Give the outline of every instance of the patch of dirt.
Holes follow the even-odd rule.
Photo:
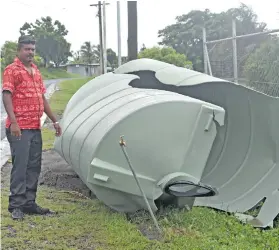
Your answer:
[[[87,197],[94,198],[94,196],[90,190],[82,181],[75,172],[60,155],[53,150],[43,151],[42,158],[42,167],[41,174],[39,180],[39,185],[43,185],[56,188],[57,190],[73,191],[77,192]],[[10,172],[12,167],[12,163],[7,163],[1,170],[1,187],[9,188],[9,184]]]
[[[133,213],[126,213],[126,220],[136,225],[141,234],[150,240],[156,240],[161,241],[162,239],[162,233],[159,233],[152,220],[149,213],[148,212],[144,210],[140,210],[140,211]]]
[[[162,236],[157,230],[154,226],[152,227],[145,224],[142,224],[138,226],[139,231],[141,232],[143,236],[144,236],[150,240],[160,240],[158,241],[162,240]]]
[[[72,168],[67,163],[64,159],[53,150],[43,152],[42,169],[39,181],[39,185],[44,185],[54,187],[58,189],[63,190],[74,191],[82,194],[88,197],[92,197],[91,191],[89,189],[82,181]]]

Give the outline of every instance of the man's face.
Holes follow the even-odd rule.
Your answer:
[[[20,60],[24,62],[25,63],[29,63],[33,62],[33,60],[35,52],[35,45],[31,44],[23,44],[19,50],[18,57],[19,55]]]

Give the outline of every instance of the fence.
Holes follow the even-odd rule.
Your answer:
[[[275,34],[279,32],[279,29],[256,33],[241,35],[237,36],[235,20],[232,20],[232,36],[227,38],[211,41],[207,41],[206,28],[203,29],[203,42],[204,64],[204,72],[213,76],[235,82],[247,86],[256,90],[272,96],[279,97],[279,78],[275,77],[275,81],[263,81],[265,72],[262,68],[262,72],[258,72],[250,77],[249,76],[246,69],[249,58],[260,46],[270,38],[270,34]],[[272,61],[273,59],[266,55],[266,58],[261,59],[261,63],[267,63],[270,68],[273,72],[279,72],[278,65],[274,65]],[[263,77],[256,77],[262,73]],[[279,53],[277,57],[279,61]],[[279,74],[275,75],[279,76]]]

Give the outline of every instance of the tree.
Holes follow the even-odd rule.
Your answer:
[[[72,57],[73,57],[73,61],[71,62],[76,63],[81,63],[82,62],[81,57],[81,51],[75,51],[77,52],[71,51]]]
[[[2,47],[1,50],[1,65],[2,63],[5,68],[7,65],[12,63],[17,54],[17,43],[12,41],[6,41]]]
[[[187,60],[187,58],[184,54],[180,54],[176,52],[173,48],[165,47],[161,48],[156,46],[151,48],[146,48],[143,50],[138,54],[138,58],[148,58],[157,60],[168,63],[173,64],[177,66],[182,67],[192,68],[192,64],[191,62]]]
[[[279,37],[275,36],[271,36],[266,42],[262,43],[260,47],[256,51],[250,55],[245,64],[244,69],[244,74],[247,79],[249,79],[252,84],[262,82],[279,83]]]
[[[257,16],[252,9],[243,4],[241,4],[239,8],[233,8],[221,13],[213,13],[207,9],[204,11],[194,10],[184,15],[176,17],[176,23],[168,26],[158,32],[158,36],[161,40],[160,45],[164,45],[172,47],[179,53],[185,54],[189,60],[193,61],[193,68],[198,71],[203,71],[203,49],[202,28],[206,26],[207,34],[207,40],[209,41],[233,36],[232,35],[232,18],[236,19],[236,25],[237,35],[245,34],[264,31],[266,27],[266,23],[257,23]],[[247,46],[253,44],[259,45],[266,37],[262,36],[255,38],[255,37],[244,39],[238,43],[238,51],[240,55],[247,47]],[[226,56],[226,49],[232,49],[231,44],[227,44],[215,51],[214,57],[220,60]]]
[[[75,57],[74,56],[74,61],[77,61],[77,57],[79,62],[87,63],[88,64],[95,63],[100,61],[100,45],[92,45],[90,41],[86,41],[81,47],[80,51],[78,51],[74,53]],[[115,52],[110,48],[108,48],[107,51],[107,58],[108,66],[115,67],[116,67],[117,63],[117,56]]]
[[[107,56],[108,66],[111,66],[113,68],[117,67],[118,62],[117,60],[117,56],[115,52],[110,48],[108,48],[107,51]]]
[[[96,58],[95,46],[90,43],[92,42],[88,41],[86,42],[84,42],[84,43],[81,47],[80,53],[82,58],[82,61],[88,64],[91,64],[96,61],[97,57]]]
[[[1,68],[2,70],[8,65],[12,63],[17,54],[17,42],[11,41],[6,41],[2,48],[1,49]],[[38,67],[42,66],[42,58],[36,52],[36,55],[34,57],[34,62]]]
[[[52,40],[53,44],[52,49],[50,53],[51,55],[51,59],[54,63],[56,67],[57,67],[62,64],[66,64],[68,61],[68,57],[72,56],[71,52],[70,51],[71,44],[67,42],[65,38],[61,37],[62,38],[57,37],[56,38]]]
[[[141,51],[145,50],[146,48],[145,44],[142,44],[142,46],[140,50]]]
[[[45,67],[48,63],[53,62],[57,66],[68,61],[68,57],[71,56],[70,50],[71,44],[66,41],[65,37],[68,33],[64,25],[57,20],[53,21],[51,17],[47,16],[46,18],[42,17],[41,20],[36,19],[35,23],[25,23],[20,29],[20,34],[31,35],[36,38],[36,49],[40,55],[44,59]]]
[[[117,56],[115,52],[110,48],[108,48],[107,51],[107,58],[108,66],[115,67],[113,66],[117,65]],[[100,59],[100,45],[96,45],[95,47],[94,45],[94,51],[93,49],[94,55],[98,62]]]

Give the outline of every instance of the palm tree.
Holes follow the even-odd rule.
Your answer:
[[[97,58],[96,59],[95,46],[90,43],[92,42],[86,41],[88,42],[84,42],[84,43],[81,47],[81,51],[80,49],[81,55],[83,59],[86,63],[90,64],[94,63],[94,62]]]
[[[89,42],[85,42],[81,47],[81,54],[83,61],[87,63],[100,62],[100,45],[93,45]],[[117,63],[117,56],[115,52],[111,49],[109,47],[107,50],[107,56],[108,66],[110,66],[114,67]]]
[[[100,52],[101,54],[100,49],[100,45],[94,45],[93,48],[94,46],[93,52],[95,57],[98,62],[100,61]]]
[[[72,56],[73,58],[73,62],[76,63],[80,63],[81,61],[80,51],[75,51],[77,52],[71,51]]]

